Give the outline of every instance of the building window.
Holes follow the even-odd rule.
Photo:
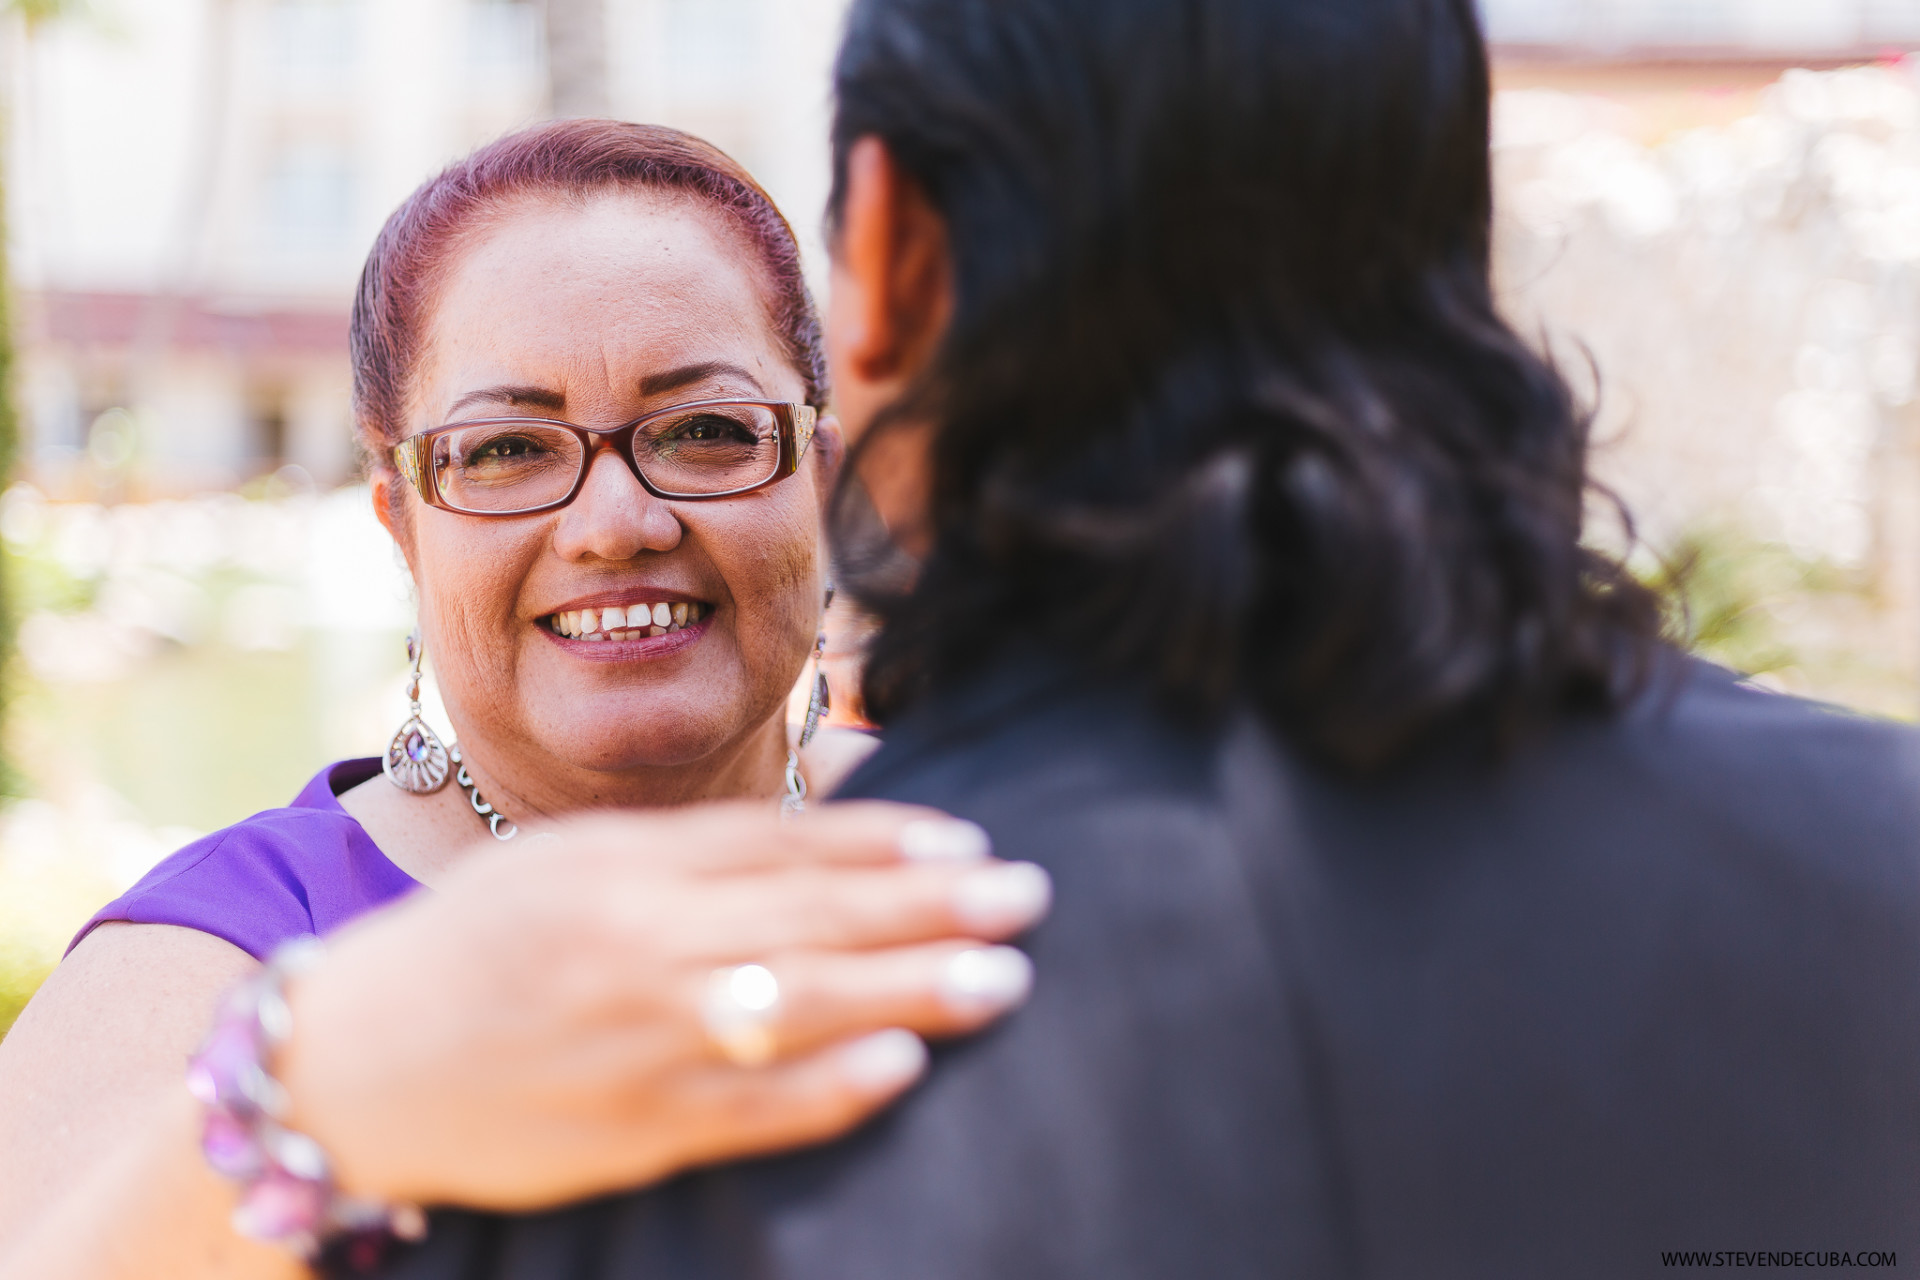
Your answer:
[[[1565,45],[1613,54],[1652,47],[1804,53],[1842,49],[1872,50],[1882,45],[1903,45],[1920,37],[1920,10],[1909,0],[1665,0],[1661,3],[1595,3],[1591,0],[1479,0],[1486,31],[1495,44]]]
[[[302,86],[339,86],[344,73],[352,68],[356,54],[356,30],[359,6],[352,0],[279,0],[268,13],[272,58],[280,73]]]
[[[535,5],[514,0],[471,0],[466,9],[466,46],[469,69],[476,72],[517,77],[537,75],[540,71],[542,58],[540,13]]]
[[[252,461],[263,469],[272,470],[282,465],[288,457],[288,418],[285,392],[278,388],[256,388],[248,398],[249,447]]]
[[[268,170],[266,181],[266,210],[273,247],[284,252],[296,254],[328,253],[348,245],[351,236],[354,188],[352,164],[343,148],[319,144],[296,144],[283,149]]]
[[[767,18],[757,0],[670,0],[667,11],[667,53],[678,96],[693,101],[733,95],[744,85],[757,80],[757,65],[760,53],[758,35]]]

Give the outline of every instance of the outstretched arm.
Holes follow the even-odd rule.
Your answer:
[[[198,1110],[183,1086],[185,1061],[207,1028],[221,993],[258,964],[234,945],[199,931],[171,926],[115,923],[96,928],[55,971],[0,1047],[0,1220],[0,1278],[25,1280],[189,1275],[211,1279],[297,1277],[305,1271],[286,1254],[238,1236],[227,1223],[236,1199],[232,1189],[207,1169],[198,1149]]]
[[[787,822],[756,806],[724,806],[577,821],[545,840],[475,853],[440,884],[343,930],[321,965],[289,986],[294,1034],[271,1065],[292,1096],[289,1124],[322,1144],[345,1191],[396,1201],[528,1209],[656,1181],[687,1167],[831,1140],[901,1094],[925,1067],[917,1036],[966,1034],[1008,1011],[1026,995],[1025,960],[988,944],[1026,929],[1046,909],[1046,877],[1036,868],[993,863],[976,829],[921,810],[869,802],[829,806]],[[302,1269],[276,1251],[238,1239],[227,1224],[236,1196],[200,1165],[196,1115],[180,1080],[221,989],[252,966],[244,954],[189,931],[127,925],[84,942],[0,1049],[0,1089],[33,1099],[0,1135],[0,1276],[8,1280],[99,1280],[163,1275],[291,1277]],[[716,969],[764,964],[779,982],[768,1061],[747,1065],[727,1060],[700,1013]]]

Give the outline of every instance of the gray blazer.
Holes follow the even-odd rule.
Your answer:
[[[1619,719],[1567,722],[1496,769],[1478,752],[1440,747],[1386,777],[1355,781],[1305,764],[1244,720],[1212,732],[1180,727],[1135,697],[1043,665],[1011,666],[897,724],[849,793],[934,804],[984,824],[1002,856],[1039,861],[1055,876],[1056,910],[1027,941],[1039,974],[1032,1003],[988,1035],[939,1049],[930,1080],[894,1111],[830,1148],[691,1174],[657,1188],[525,1218],[442,1212],[427,1243],[388,1264],[393,1280],[920,1280],[1626,1276],[1662,1273],[1662,1251],[1892,1251],[1920,1263],[1920,737],[1908,729],[1749,689],[1721,670],[1675,658],[1655,691]]]

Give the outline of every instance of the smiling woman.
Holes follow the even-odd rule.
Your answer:
[[[357,420],[378,514],[406,559],[455,744],[409,719],[388,758],[331,765],[297,799],[182,850],[94,919],[0,1050],[0,1094],[23,1102],[0,1116],[0,1275],[289,1275],[324,1246],[354,1250],[418,1223],[417,1202],[520,1207],[642,1183],[695,1164],[832,1137],[898,1094],[924,1069],[923,1035],[972,1031],[1020,1002],[1030,979],[1024,956],[998,945],[1045,910],[1044,874],[990,863],[978,829],[919,811],[872,805],[786,820],[808,787],[827,792],[871,744],[850,733],[806,743],[787,726],[787,697],[817,643],[827,586],[819,517],[843,449],[827,399],[820,334],[790,229],[754,181],[718,150],[669,129],[572,120],[501,139],[423,185],[389,221],[366,264],[353,319]],[[223,989],[242,979],[194,1061],[191,1101],[179,1088],[179,1063],[204,1035]],[[352,924],[317,970],[298,944]],[[659,812],[716,799],[732,807]]]
[[[430,184],[396,215],[371,257],[358,309],[363,438],[374,456],[396,460],[375,473],[376,501],[419,583],[422,627],[478,788],[517,820],[595,803],[656,804],[722,796],[780,795],[787,749],[783,706],[817,634],[825,585],[817,513],[841,445],[832,419],[813,430],[824,381],[818,333],[786,226],[746,178],[690,141],[655,131],[647,154],[620,151],[631,129],[569,125],[572,153],[521,144],[479,153],[461,175]],[[420,801],[371,787],[346,800],[404,858]],[[631,170],[633,180],[554,190],[563,163],[584,178]],[[677,604],[688,610],[679,632],[651,634]],[[647,613],[646,635],[634,637],[626,615],[637,606]],[[447,818],[470,822],[453,796]]]

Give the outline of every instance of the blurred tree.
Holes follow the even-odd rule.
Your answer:
[[[26,24],[29,35],[35,34],[35,29],[46,22],[79,15],[89,7],[84,0],[7,0],[3,11],[20,17]]]
[[[160,258],[157,285],[147,298],[128,364],[130,385],[140,389],[168,356],[183,303],[202,286],[202,272],[212,230],[209,218],[220,173],[230,112],[233,77],[234,0],[205,0],[200,40],[201,73],[197,78],[198,100],[195,106],[193,148],[177,208]],[[45,3],[49,0],[25,0],[30,3]]]
[[[19,423],[14,393],[13,301],[10,266],[4,247],[8,241],[6,230],[6,201],[10,172],[4,147],[0,145],[0,489],[11,482],[19,448]],[[50,24],[87,15],[91,7],[87,0],[0,0],[0,12],[31,56],[33,43]],[[9,574],[0,574],[0,725],[13,684],[6,674],[12,666],[17,621]],[[20,791],[20,777],[4,753],[0,751],[0,794],[15,795]]]
[[[1769,687],[1878,713],[1910,718],[1908,706],[1878,694],[1905,676],[1884,650],[1859,641],[1886,604],[1877,595],[1871,573],[1857,566],[1849,569],[1778,543],[1759,540],[1735,524],[1697,526],[1658,556],[1643,577],[1669,600],[1669,638],[1711,661],[1760,679]]]
[[[4,252],[0,252],[0,487],[11,479],[18,446],[18,419],[13,397],[12,297],[9,265]],[[32,43],[50,23],[86,15],[92,9],[88,0],[0,0],[0,15],[16,20],[19,37],[27,42],[30,53]],[[8,174],[4,153],[0,151],[0,245],[5,245],[5,196]],[[0,597],[0,622],[6,654],[11,654],[12,618],[4,597]]]
[[[0,914],[0,1038],[57,960],[58,948],[31,934],[31,915],[41,901],[10,883],[6,904],[12,911]],[[19,425],[14,395],[13,303],[5,217],[9,168],[4,146],[0,146],[0,489],[11,481],[19,447]],[[49,24],[85,14],[89,7],[85,0],[0,0],[0,16],[14,39],[24,42],[30,56],[33,42]],[[0,645],[0,725],[4,718],[14,686],[12,673],[17,623],[12,558],[0,547]],[[0,752],[0,795],[15,796],[22,792],[21,776],[4,752]],[[8,136],[7,121],[0,117],[0,140]]]
[[[606,57],[606,0],[544,0],[546,55],[552,114],[556,117],[605,116],[609,111],[608,72]]]
[[[1662,557],[1659,569],[1646,579],[1668,599],[1670,636],[1685,647],[1747,675],[1764,675],[1797,665],[1799,658],[1791,644],[1782,636],[1777,615],[1783,604],[1812,592],[1841,589],[1831,569],[1796,556],[1782,546],[1758,543],[1737,531],[1719,527],[1692,530]]]

